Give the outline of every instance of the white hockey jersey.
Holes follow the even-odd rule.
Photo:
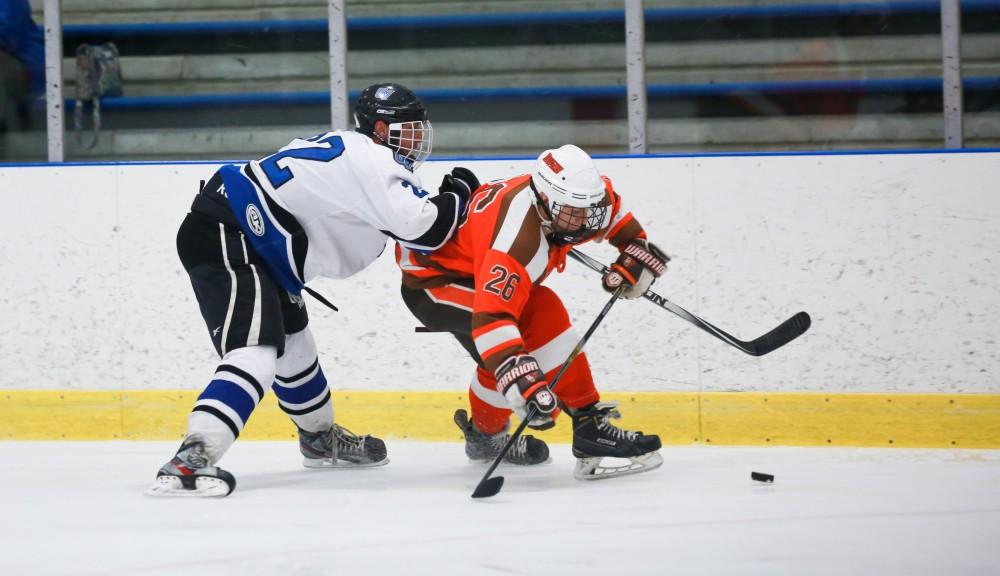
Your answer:
[[[461,199],[454,193],[432,193],[422,189],[419,178],[395,161],[391,150],[356,132],[333,131],[308,139],[296,139],[275,154],[240,167],[228,166],[221,170],[227,197],[235,215],[254,248],[266,260],[279,285],[297,295],[305,283],[318,276],[340,278],[350,276],[370,265],[382,252],[390,236],[408,248],[427,252],[441,246],[454,232],[461,213]]]

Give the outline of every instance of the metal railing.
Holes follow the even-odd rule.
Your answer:
[[[961,9],[995,9],[1000,3],[995,0],[930,0],[891,3],[807,4],[760,6],[644,9],[643,0],[624,0],[623,11],[595,11],[572,13],[500,14],[347,19],[344,0],[329,0],[327,21],[258,22],[221,22],[144,24],[90,25],[61,26],[61,0],[44,0],[44,28],[46,43],[46,105],[48,161],[63,162],[65,132],[62,67],[63,35],[134,33],[165,35],[181,30],[211,32],[216,29],[254,31],[265,27],[273,31],[276,26],[296,30],[327,28],[329,41],[329,93],[166,96],[160,97],[124,97],[108,100],[107,109],[149,106],[201,105],[263,102],[318,102],[329,99],[332,129],[348,127],[350,95],[348,91],[347,48],[347,29],[375,30],[409,24],[439,28],[582,22],[624,22],[626,88],[611,86],[463,89],[461,100],[506,97],[556,97],[577,94],[625,97],[627,102],[628,151],[638,154],[647,153],[648,98],[670,94],[722,93],[742,91],[781,92],[827,89],[845,91],[873,89],[941,89],[943,99],[944,147],[961,148],[963,144],[963,85],[996,83],[996,78],[961,78]],[[880,13],[893,8],[914,12],[941,11],[942,78],[884,79],[669,85],[647,84],[645,57],[645,22],[711,17],[715,15],[742,17],[805,16]],[[449,89],[421,90],[421,96],[431,99],[448,99]]]

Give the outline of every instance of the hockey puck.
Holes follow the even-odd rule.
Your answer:
[[[769,483],[774,483],[774,476],[770,474],[755,472],[751,472],[751,479],[755,481]]]

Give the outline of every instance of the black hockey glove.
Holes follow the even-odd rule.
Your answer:
[[[557,398],[549,387],[545,374],[541,371],[537,362],[531,355],[515,355],[503,362],[496,370],[497,390],[504,395],[510,407],[521,420],[525,419],[531,406],[537,407],[536,415],[527,425],[533,429],[544,430],[551,428],[555,425],[554,418],[557,413]]]
[[[458,196],[460,201],[460,211],[464,214],[464,209],[471,195],[480,185],[478,179],[472,171],[463,167],[456,167],[452,169],[451,173],[444,176],[438,191],[440,193],[452,192]]]
[[[641,297],[655,280],[668,270],[666,264],[671,259],[655,245],[643,239],[637,238],[631,241],[622,248],[619,258],[610,266],[610,270],[602,277],[602,287],[609,292],[614,292],[616,288],[624,282],[628,286],[620,297],[627,299],[633,299]]]

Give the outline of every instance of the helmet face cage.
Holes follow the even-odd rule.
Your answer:
[[[433,137],[433,130],[429,120],[415,121],[393,123],[388,125],[388,137],[386,145],[395,152],[396,160],[411,170],[418,168],[431,154]]]
[[[549,202],[549,209],[553,231],[553,236],[560,244],[576,244],[595,236],[606,227],[609,214],[610,203],[606,199],[597,205],[586,207],[576,207],[552,201]]]

